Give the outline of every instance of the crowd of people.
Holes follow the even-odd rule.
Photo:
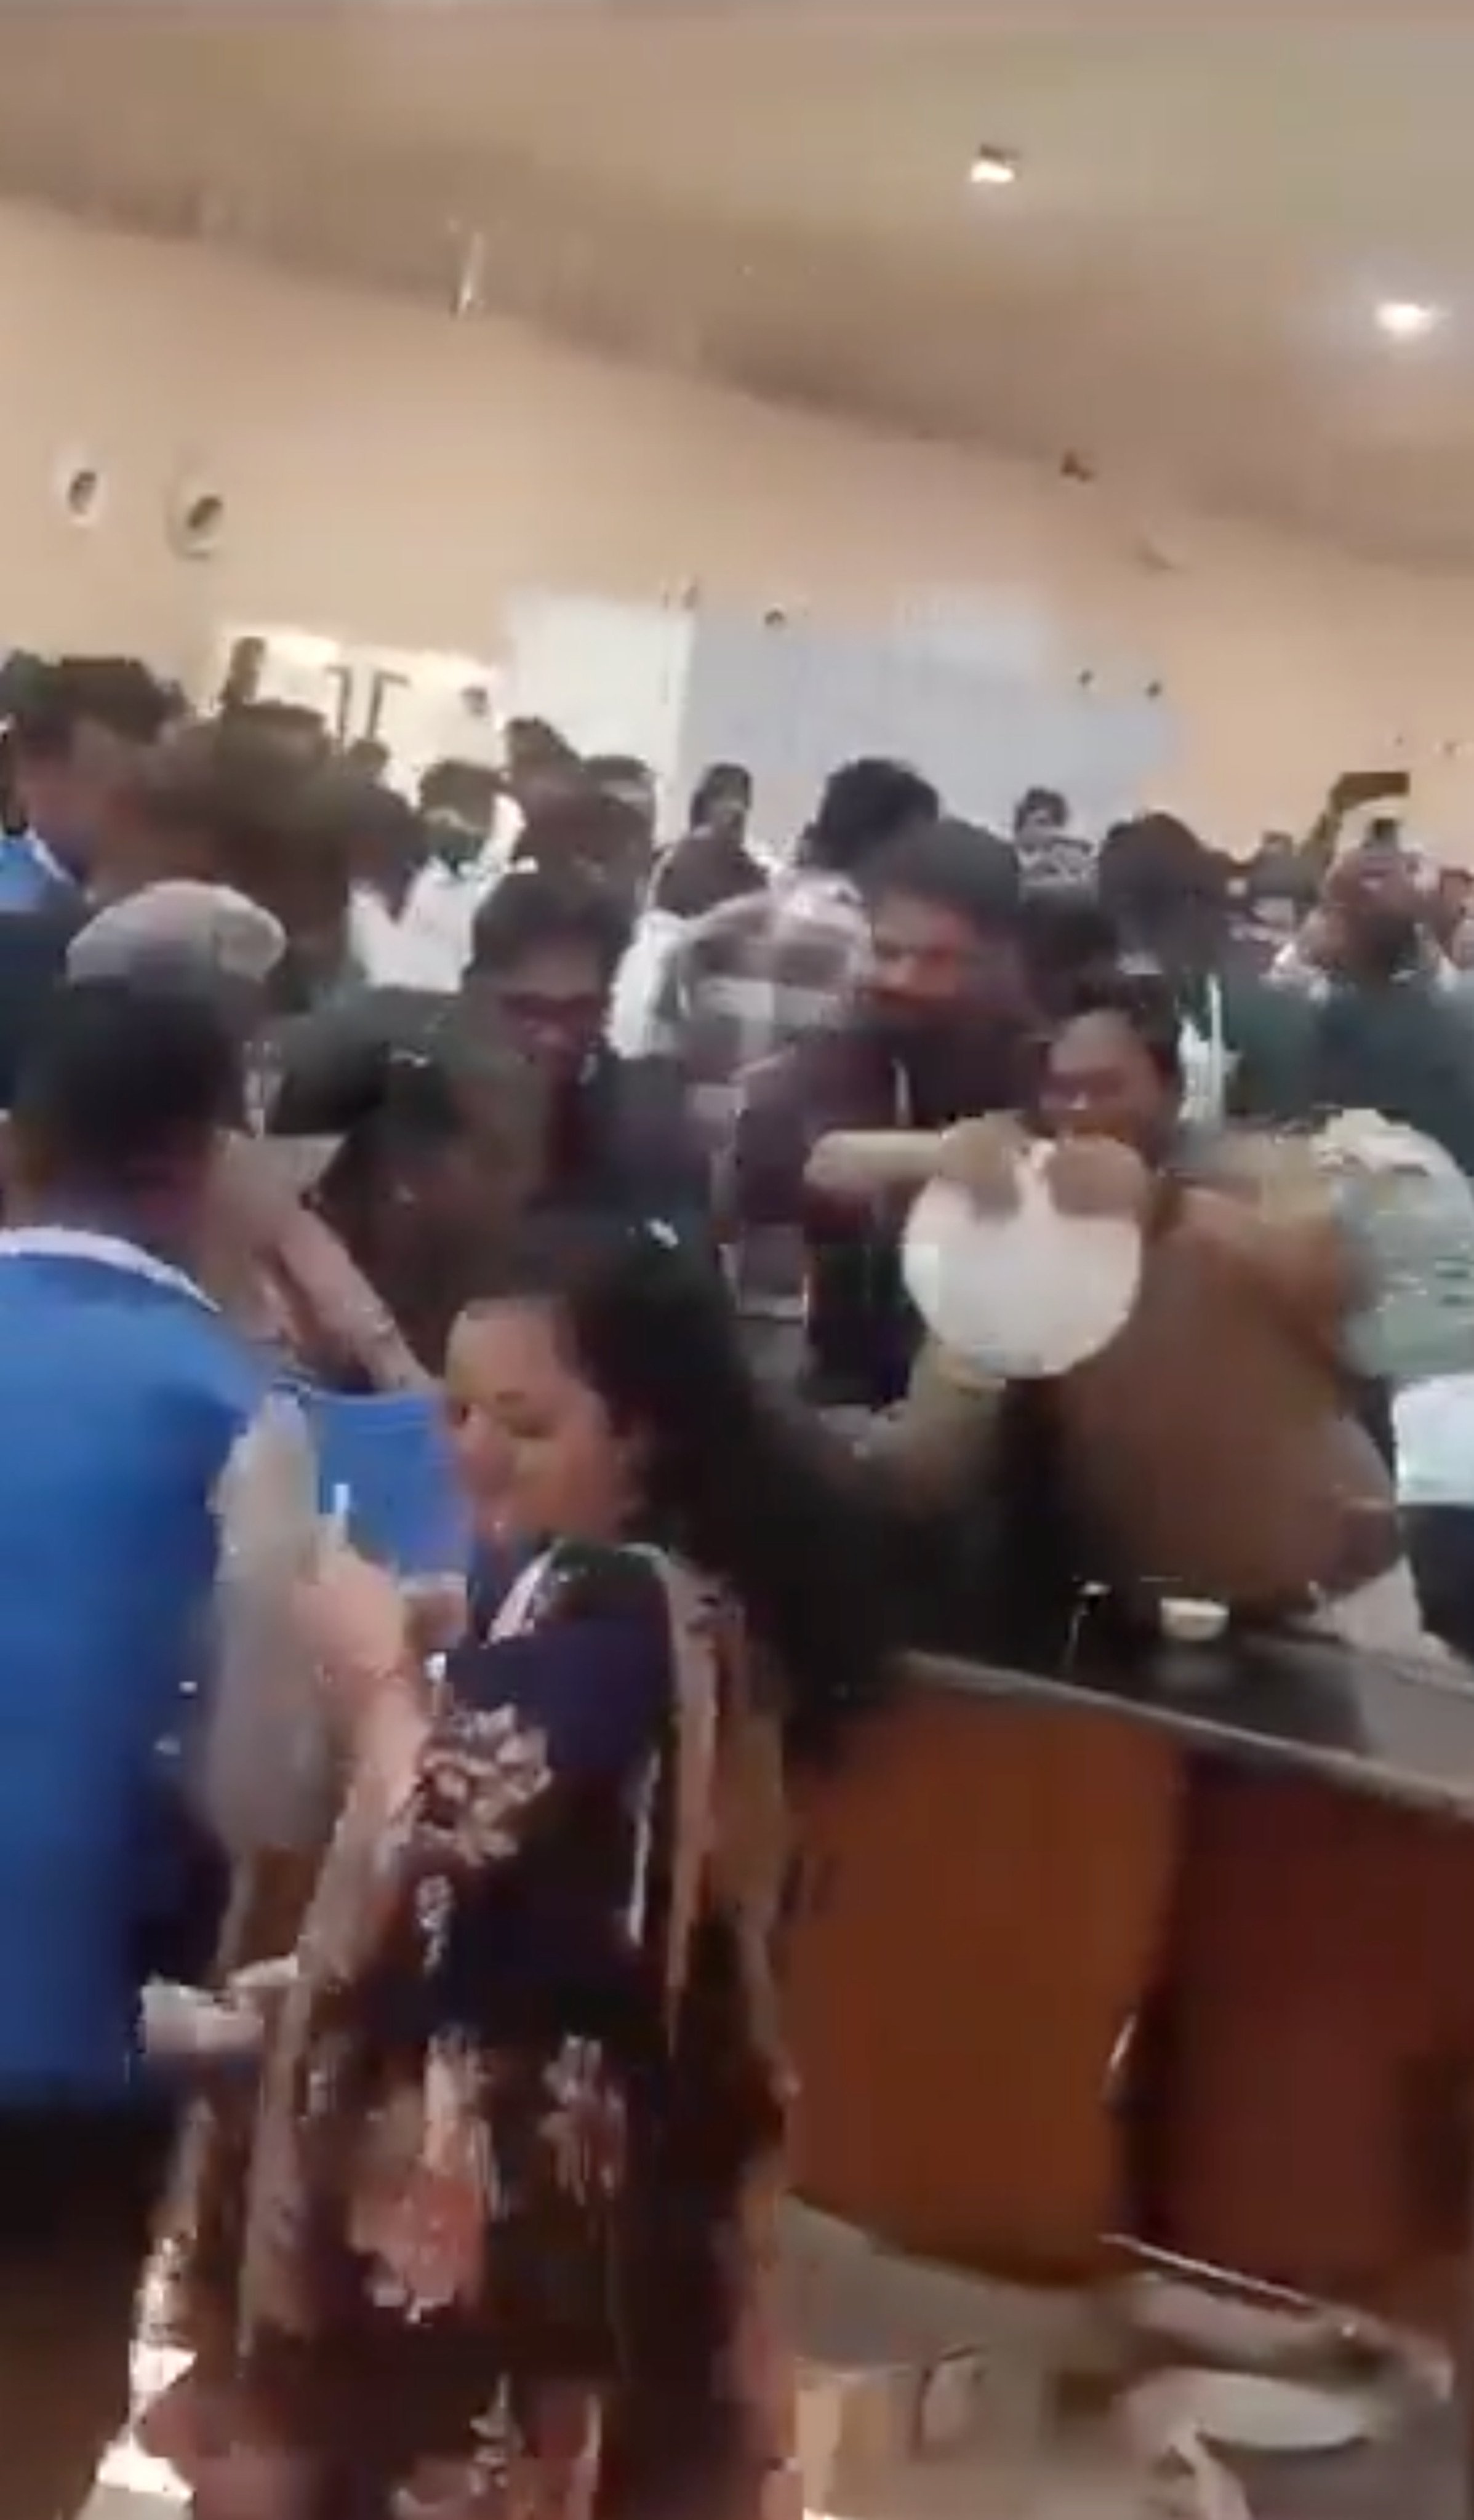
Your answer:
[[[204,718],[132,659],[30,659],[8,683],[0,902],[0,2511],[34,2520],[77,2509],[126,2406],[139,2281],[191,2364],[147,2421],[207,2520],[359,2520],[423,2508],[514,2520],[800,2509],[775,2250],[790,2079],[782,2037],[779,1932],[796,1852],[784,1784],[805,1763],[841,1761],[918,1642],[999,1659],[1067,1652],[1087,1590],[1132,1652],[1164,1578],[1248,1626],[1304,1623],[1376,1651],[1474,1649],[1474,1014],[1464,877],[1433,869],[1343,781],[1315,832],[1239,867],[1159,813],[1082,842],[1062,796],[1032,790],[1005,836],[958,821],[920,774],[883,758],[840,766],[780,864],[749,845],[753,783],[737,763],[707,772],[675,845],[656,848],[656,783],[637,759],[585,759],[547,725],[512,726],[503,786],[517,831],[497,858],[433,778],[412,805],[302,712],[230,695]],[[1025,1138],[1046,1140],[1059,1207],[1134,1221],[1145,1255],[1128,1327],[1097,1358],[1053,1379],[998,1379],[928,1336],[906,1292],[899,1238],[918,1177],[1006,1212]],[[161,1985],[211,1991],[172,2012],[146,1999]]]

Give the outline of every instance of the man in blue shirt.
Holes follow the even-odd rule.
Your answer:
[[[259,1402],[258,1368],[195,1280],[218,1138],[240,1104],[239,1058],[223,1017],[201,998],[96,980],[60,989],[22,1070],[12,1119],[6,1232],[0,1235],[0,2434],[14,2508],[39,2514],[79,2509],[98,2459],[125,2418],[132,2301],[164,2138],[143,2089],[137,2048],[142,1939],[156,1877],[165,1799],[160,1758],[205,1658],[220,1551],[215,1500],[224,1467]]]
[[[178,697],[134,658],[102,656],[69,656],[33,665],[22,682],[10,728],[10,772],[15,805],[24,818],[25,830],[0,843],[0,913],[26,913],[54,906],[88,883],[102,816],[120,776],[143,748],[153,744],[179,708]]]

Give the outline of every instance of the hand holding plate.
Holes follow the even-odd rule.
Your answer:
[[[1098,1138],[1063,1139],[1050,1154],[1043,1174],[1060,1215],[1116,1220],[1139,1224],[1146,1213],[1150,1195],[1150,1176],[1141,1160],[1131,1148],[1115,1141]]]
[[[1030,1143],[1016,1120],[1009,1114],[992,1114],[961,1121],[947,1131],[939,1143],[932,1168],[932,1178],[964,1192],[980,1213],[996,1217],[1016,1214],[1020,1203],[1020,1170]]]

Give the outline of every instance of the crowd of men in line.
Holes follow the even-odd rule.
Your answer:
[[[209,1596],[221,1545],[216,1497],[254,1409],[262,1357],[289,1372],[312,1422],[323,1504],[341,1498],[362,1550],[409,1577],[445,1574],[466,1544],[437,1446],[448,1331],[517,1224],[590,1214],[663,1236],[732,1292],[752,1365],[806,1407],[860,1416],[860,1463],[903,1524],[918,1622],[1032,1653],[1058,1651],[1082,1585],[1105,1575],[1122,1596],[1164,1573],[1251,1622],[1317,1618],[1364,1641],[1474,1642],[1474,1555],[1457,1464],[1474,1447],[1390,1405],[1474,1372],[1474,1004],[1465,981],[1468,879],[1428,868],[1385,821],[1338,838],[1369,783],[1342,781],[1315,833],[1236,867],[1169,815],[1141,814],[1083,848],[1063,797],[1034,790],[1004,836],[959,820],[916,769],[880,757],[839,766],[777,864],[751,847],[752,784],[739,764],[710,770],[672,847],[656,847],[656,784],[637,759],[588,759],[537,721],[511,727],[500,788],[516,822],[500,855],[457,777],[428,775],[413,804],[302,712],[229,694],[203,718],[134,659],[20,659],[8,673],[0,878],[0,1101],[8,1110],[0,1281],[0,2237],[78,2197],[69,2231],[128,2201],[108,2063],[126,2047],[143,1974],[202,1975],[221,1906],[209,1851],[171,1825],[120,1843],[116,1774],[171,1742],[200,1641],[180,1609]],[[1138,1223],[1148,1254],[1133,1322],[1098,1371],[995,1391],[925,1339],[899,1266],[906,1177],[848,1172],[835,1144],[927,1136],[944,1175],[985,1207],[1004,1203],[1020,1123],[1059,1143],[1059,1196]],[[1262,1148],[1308,1141],[1330,1113],[1378,1114],[1432,1151],[1392,1184],[1361,1164],[1233,1188],[1238,1126]],[[60,2080],[92,2096],[64,2129],[28,2095]],[[120,1883],[149,1932],[98,1943]],[[1431,1431],[1441,1467],[1415,1492],[1408,1462]],[[107,1689],[123,1637],[131,1687]]]

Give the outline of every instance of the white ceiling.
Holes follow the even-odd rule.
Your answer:
[[[357,0],[357,5],[73,0],[7,11],[0,64],[0,189],[172,233],[200,231],[292,264],[452,301],[459,279],[487,309],[506,308],[596,344],[906,429],[1026,451],[1323,531],[1364,552],[1440,567],[1474,564],[1474,11],[1448,0],[871,0],[839,13],[799,0]],[[1375,335],[1369,310],[1382,293],[1447,299],[1452,319],[1433,338],[1394,354]],[[965,168],[981,139],[1019,151],[1024,179],[1008,193],[970,191]]]

